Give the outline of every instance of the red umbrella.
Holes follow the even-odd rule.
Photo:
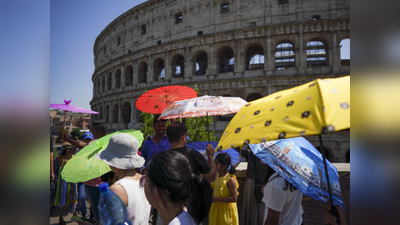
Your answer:
[[[197,97],[197,92],[193,89],[189,87],[176,85],[174,86],[166,86],[153,89],[143,94],[138,98],[136,102],[136,106],[140,111],[148,113],[157,114],[161,114],[169,104],[173,102],[192,98]]]

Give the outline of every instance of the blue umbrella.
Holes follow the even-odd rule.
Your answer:
[[[325,172],[323,158],[320,152],[310,143],[305,139],[301,137],[289,138],[249,145],[253,153],[264,162],[268,164],[273,169],[304,194],[319,201],[327,202],[329,199],[328,185]],[[329,181],[334,205],[338,204],[343,208],[343,202],[341,194],[341,188],[337,169],[326,159],[329,176]]]
[[[207,159],[206,148],[208,144],[208,142],[206,141],[202,141],[200,142],[193,142],[187,143],[186,147],[189,149],[191,149],[195,150],[199,152]],[[241,160],[239,152],[232,148],[229,148],[215,153],[214,157],[214,159],[216,155],[220,153],[226,153],[231,157],[231,161],[233,165],[237,166],[240,162]],[[216,142],[210,142],[214,149],[216,148],[218,143]]]

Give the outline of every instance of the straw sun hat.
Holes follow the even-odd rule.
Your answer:
[[[95,155],[98,159],[105,161],[109,165],[121,169],[133,169],[142,167],[145,163],[145,159],[137,154],[138,148],[138,140],[131,135],[124,133],[120,133],[112,136],[106,149],[100,152]]]

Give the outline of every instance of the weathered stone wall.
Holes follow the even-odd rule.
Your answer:
[[[254,0],[250,1],[238,0],[211,1],[189,0],[150,0],[129,10],[110,23],[99,35],[94,43],[95,69],[92,79],[94,85],[91,105],[92,109],[101,112],[92,119],[103,119],[107,121],[111,130],[119,130],[129,128],[138,129],[142,124],[139,117],[140,113],[135,106],[136,99],[147,90],[166,85],[184,85],[194,88],[197,84],[201,95],[220,95],[240,97],[249,101],[275,92],[302,84],[318,78],[340,77],[350,73],[349,63],[342,64],[340,58],[340,41],[350,37],[350,0],[309,0],[305,1],[283,0]],[[331,153],[332,161],[343,162],[349,147],[349,132],[340,132],[324,137],[324,143]],[[277,46],[283,43],[292,44],[293,58],[293,66],[278,69],[276,60]],[[313,41],[323,42],[324,60],[322,65],[316,66],[310,64],[307,44]],[[228,123],[218,117],[214,117],[213,129],[218,139]],[[263,58],[264,62],[251,66],[248,57],[254,55],[254,48]],[[196,69],[196,63],[201,55],[206,55],[203,73]],[[225,54],[230,53],[227,59],[235,59],[233,64],[221,65]],[[181,74],[176,72],[178,63],[182,70]],[[164,75],[159,72],[164,68]],[[315,140],[313,144],[319,145]]]

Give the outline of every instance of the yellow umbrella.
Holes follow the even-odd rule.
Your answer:
[[[228,125],[223,134],[217,147],[217,151],[229,148],[241,147],[242,145],[253,144],[272,140],[302,136],[319,135],[319,137],[327,181],[328,190],[331,204],[333,204],[328,172],[325,157],[325,153],[322,141],[321,134],[338,131],[350,128],[350,75],[345,77],[329,79],[320,79],[289,89],[281,91],[251,102],[241,108]],[[337,216],[336,207],[332,206],[331,213]]]
[[[230,148],[240,147],[245,144],[254,143],[252,144],[278,139],[322,134],[351,128],[350,127],[350,76],[346,76],[340,78],[320,79],[289,89],[278,92],[257,100],[253,101],[242,107],[240,111],[235,115],[224,131],[217,147],[218,150]]]

